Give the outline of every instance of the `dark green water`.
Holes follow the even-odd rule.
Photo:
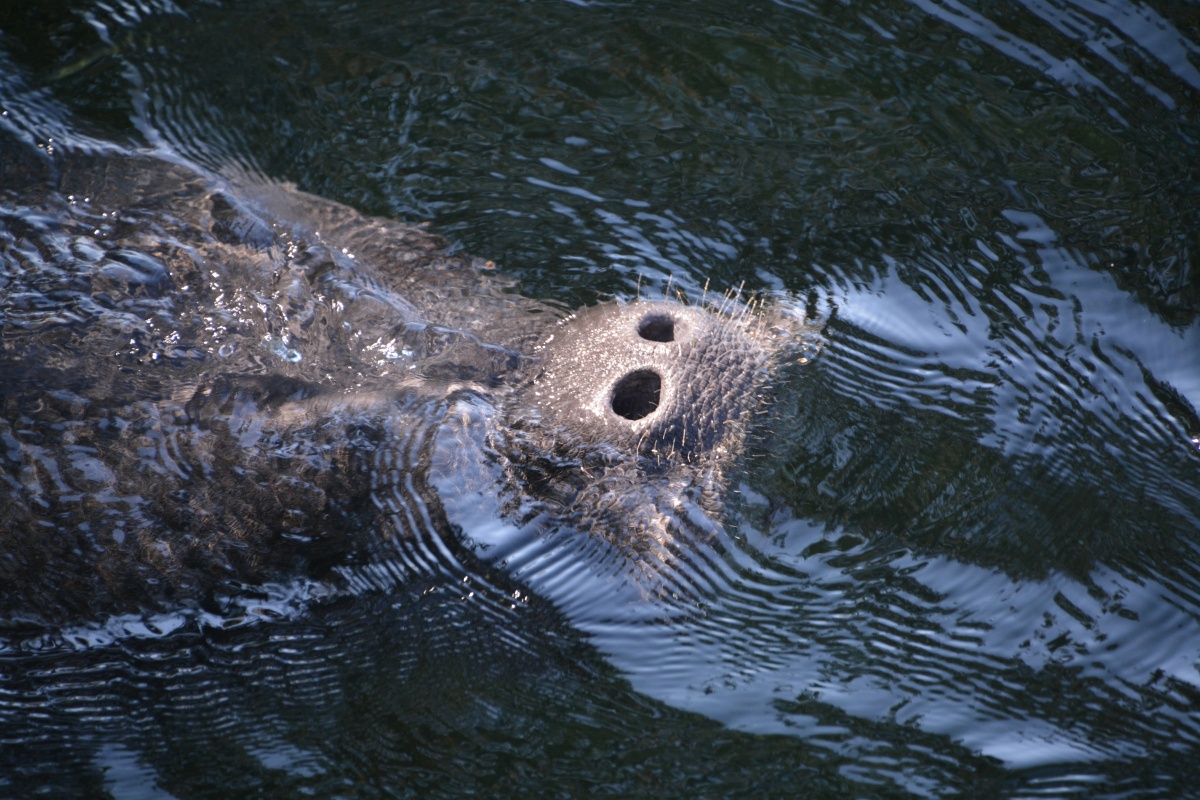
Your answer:
[[[0,650],[0,795],[141,797],[536,797],[1197,796],[1200,774],[1200,5],[1188,2],[643,3],[147,2],[6,3],[0,13],[0,108],[6,128],[49,147],[81,147],[89,138],[168,149],[214,168],[237,162],[373,214],[425,221],[472,253],[493,259],[524,296],[575,306],[638,292],[740,286],[805,305],[828,320],[818,358],[786,370],[737,475],[718,539],[684,555],[670,591],[650,599],[558,539],[542,540],[502,517],[497,502],[442,498],[470,548],[501,567],[521,595],[514,608],[482,577],[480,591],[418,575],[395,592],[315,604],[282,619],[224,629],[176,619],[85,632],[75,647]]]

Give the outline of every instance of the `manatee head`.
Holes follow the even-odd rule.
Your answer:
[[[508,419],[506,444],[512,487],[519,487],[526,516],[533,509],[558,524],[565,518],[572,529],[605,538],[623,550],[642,551],[670,547],[682,531],[712,532],[718,525],[728,469],[743,450],[751,418],[763,407],[772,375],[803,338],[805,327],[799,318],[770,305],[746,304],[728,297],[718,305],[690,305],[674,301],[608,302],[581,310],[560,321],[536,350],[541,366],[521,392]]]
[[[759,334],[759,319],[746,313],[725,314],[703,307],[665,301],[628,303],[611,302],[586,309],[563,321],[541,347],[542,369],[531,388],[532,400],[544,422],[564,436],[586,443],[606,443],[621,450],[658,461],[691,460],[703,454],[728,451],[740,442],[746,419],[758,404],[759,394],[773,362],[774,347]]]

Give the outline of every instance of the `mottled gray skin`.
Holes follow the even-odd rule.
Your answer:
[[[582,310],[565,321],[538,350],[543,366],[530,394],[547,422],[591,443],[605,442],[621,450],[668,461],[688,458],[740,443],[747,415],[758,403],[756,392],[773,360],[769,342],[750,326],[702,307],[684,306],[676,302],[640,302],[631,304],[609,303]]]
[[[734,314],[671,302],[606,303],[565,318],[554,307],[520,297],[483,262],[456,254],[439,238],[417,228],[370,217],[288,187],[242,177],[235,182],[156,158],[120,151],[51,159],[0,135],[0,413],[0,621],[11,626],[185,606],[215,608],[240,592],[299,577],[325,582],[333,591],[361,588],[379,562],[421,570],[429,536],[451,543],[460,532],[442,511],[444,498],[491,474],[496,485],[470,488],[504,499],[504,513],[602,537],[636,555],[663,546],[680,528],[705,529],[685,507],[717,513],[725,469],[743,444],[746,423],[788,334],[734,303]],[[487,409],[476,425],[462,421],[467,407]]]

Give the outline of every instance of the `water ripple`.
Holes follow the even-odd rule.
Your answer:
[[[601,296],[745,286],[829,312],[823,352],[782,374],[720,524],[693,501],[659,511],[673,539],[634,559],[513,495],[487,433],[495,410],[469,398],[396,410],[433,420],[424,428],[390,417],[384,444],[364,466],[388,557],[347,569],[353,603],[319,583],[269,584],[259,597],[221,598],[224,607],[114,618],[0,651],[0,793],[29,786],[79,794],[346,794],[494,794],[497,787],[604,794],[780,796],[802,786],[819,795],[1177,795],[1194,790],[1200,650],[1200,381],[1195,272],[1197,44],[1190,11],[1142,3],[1034,0],[998,7],[947,0],[881,0],[849,6],[788,1],[747,7],[705,3],[487,5],[289,4],[98,3],[75,15],[38,7],[21,32],[0,37],[0,128],[51,153],[105,148],[77,127],[251,177],[261,170],[376,213],[437,224],[522,279],[521,292],[575,306]],[[146,399],[189,390],[203,361],[231,370],[355,368],[365,386],[432,378],[415,368],[455,352],[504,368],[508,356],[480,340],[478,324],[506,306],[467,304],[465,286],[441,297],[418,281],[356,292],[337,277],[385,228],[343,252],[286,255],[324,262],[330,278],[310,285],[302,269],[280,276],[278,291],[250,293],[200,272],[173,293],[162,271],[201,258],[167,230],[131,250],[105,241],[147,222],[137,207],[110,210],[90,189],[60,205],[18,201],[0,186],[0,343],[30,355],[4,368],[73,371],[83,350],[161,365],[163,377],[109,388],[139,401],[96,411],[95,397],[64,379],[20,401],[22,415],[0,428],[0,455],[40,502],[96,503],[133,527],[153,513],[142,497],[117,493],[91,435],[137,438],[136,468],[167,476],[207,470],[198,444]],[[245,403],[219,422],[281,464],[318,453],[315,440],[271,445]],[[341,331],[318,337],[295,313],[313,293],[355,300],[352,310],[316,302]],[[438,512],[454,524],[462,549],[431,533]],[[353,408],[331,415],[350,432]]]

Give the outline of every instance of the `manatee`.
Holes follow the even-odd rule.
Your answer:
[[[768,303],[752,306],[729,294],[688,304],[678,298],[613,300],[574,312],[521,296],[491,263],[463,254],[423,228],[371,216],[246,172],[215,173],[168,155],[107,146],[51,156],[6,136],[0,166],[0,572],[0,619],[12,626],[190,607],[212,608],[255,588],[303,577],[335,593],[379,586],[436,562],[440,546],[471,558],[442,503],[468,491],[497,499],[499,513],[603,539],[636,563],[653,563],[682,531],[702,535],[718,523],[726,480],[773,374],[800,333],[801,322]]]

